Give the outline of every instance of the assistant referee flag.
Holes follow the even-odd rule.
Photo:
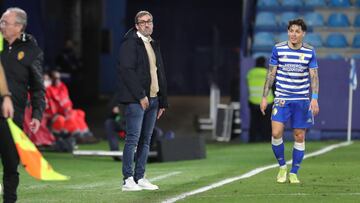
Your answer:
[[[23,131],[11,120],[13,119],[8,118],[7,121],[17,150],[20,158],[21,162],[25,168],[26,171],[32,176],[37,179],[47,181],[67,180],[71,178],[61,174],[54,171],[50,164],[46,161],[38,150]]]

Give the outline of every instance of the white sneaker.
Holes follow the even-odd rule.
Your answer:
[[[140,188],[138,184],[136,184],[133,178],[134,177],[130,177],[125,180],[125,184],[123,184],[122,189],[122,191],[138,191],[142,190],[141,186]]]
[[[146,179],[144,178],[140,179],[138,181],[138,187],[139,185],[142,189],[147,190],[158,190],[159,188],[158,186],[151,183]]]

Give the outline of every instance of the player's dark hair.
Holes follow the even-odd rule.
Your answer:
[[[301,27],[302,31],[306,31],[307,29],[307,27],[304,20],[299,18],[299,19],[290,20],[288,23],[288,28],[287,26],[288,30],[289,30],[292,25],[297,25]]]

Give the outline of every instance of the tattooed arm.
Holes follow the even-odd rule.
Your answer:
[[[267,107],[267,96],[268,96],[271,89],[275,80],[276,74],[277,66],[270,65],[268,70],[266,79],[263,91],[263,95],[262,100],[260,105],[260,109],[263,115],[265,115],[265,111]]]
[[[319,113],[319,109],[317,96],[319,92],[319,83],[318,70],[316,67],[315,69],[311,68],[310,70],[309,68],[311,82],[312,94],[313,94],[310,105],[310,109],[312,110],[313,114],[313,115],[317,115]],[[316,95],[314,98],[314,94]]]
[[[319,92],[319,83],[318,70],[316,69],[311,69],[309,70],[310,74],[311,82],[312,93],[314,93],[318,94]]]

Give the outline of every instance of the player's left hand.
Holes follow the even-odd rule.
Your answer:
[[[34,133],[36,133],[39,129],[40,125],[40,121],[38,119],[34,118],[32,118],[32,121],[30,123],[30,130]]]
[[[157,119],[159,119],[165,111],[165,108],[160,108],[157,115]]]
[[[319,108],[317,99],[312,99],[310,103],[310,109],[312,112],[315,117],[319,112]]]
[[[268,104],[267,101],[266,97],[262,97],[262,100],[260,104],[260,109],[263,115],[265,115],[265,111],[267,107]]]

